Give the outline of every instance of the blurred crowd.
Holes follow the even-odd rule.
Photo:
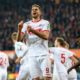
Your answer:
[[[54,39],[59,36],[61,36],[69,42],[70,46],[70,48],[80,48],[80,46],[79,39],[78,39],[80,36],[80,2],[77,3],[73,1],[74,2],[65,2],[69,0],[63,0],[59,3],[58,4],[54,1],[56,0],[5,0],[7,1],[3,0],[0,0],[0,50],[13,50],[13,46],[11,38],[11,34],[15,31],[17,31],[17,25],[20,20],[28,21],[30,18],[30,11],[31,5],[35,3],[39,4],[42,8],[43,14],[44,19],[46,19],[50,21],[51,25],[52,33],[54,37]]]

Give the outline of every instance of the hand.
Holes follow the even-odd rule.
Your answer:
[[[17,64],[19,64],[21,59],[19,58],[17,58],[15,62]]]
[[[23,26],[23,21],[20,21],[18,24],[18,30],[21,30]]]
[[[31,26],[28,26],[27,29],[28,32],[30,33],[32,29]]]

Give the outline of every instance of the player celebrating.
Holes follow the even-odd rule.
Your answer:
[[[50,26],[49,22],[46,20],[42,19],[42,14],[41,7],[39,5],[35,4],[33,6],[32,4],[31,14],[32,20],[29,21],[24,23],[24,24],[22,24],[18,25],[18,35],[19,33],[18,37],[18,41],[19,40],[21,41],[26,33],[27,35],[27,42],[29,43],[28,46],[29,44],[28,55],[28,61],[31,63],[27,65],[29,65],[29,67],[31,76],[33,79],[34,80],[39,80],[41,76],[44,76],[45,80],[50,80],[51,76],[50,66],[50,62],[48,62],[49,60],[48,61],[45,59],[48,59],[48,52],[49,54],[48,49],[48,41]],[[23,25],[23,27],[21,26]]]
[[[7,54],[0,51],[0,80],[7,80],[7,69],[9,65],[8,56],[6,55]]]
[[[61,38],[56,38],[55,43],[54,42],[55,47],[53,48],[54,47],[50,48],[50,52],[53,53],[54,57],[55,56],[56,61],[61,61],[62,65],[63,63],[64,65],[65,66],[67,70],[72,66],[72,62],[73,60],[75,64],[76,63],[79,61],[72,55],[74,55],[73,52],[72,52],[65,48],[68,46],[66,46],[66,42]],[[73,69],[68,76],[68,80],[77,80],[77,75],[75,70]],[[61,80],[65,79],[63,78],[64,74],[64,72]],[[59,74],[62,75],[62,73]]]
[[[24,80],[22,79],[27,80],[28,80],[29,76],[29,68],[28,70],[29,66],[28,68],[27,57],[27,51],[28,49],[27,44],[26,46],[24,42],[18,42],[17,39],[17,32],[13,32],[11,37],[14,44],[15,52],[17,56],[17,58],[15,62],[18,63],[20,63],[20,68],[18,78],[17,76],[16,80]]]

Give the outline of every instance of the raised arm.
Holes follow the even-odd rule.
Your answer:
[[[24,36],[25,35],[21,33],[21,32],[23,25],[23,21],[20,21],[18,25],[18,32],[17,41],[22,41]]]

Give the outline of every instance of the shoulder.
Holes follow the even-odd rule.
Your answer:
[[[53,47],[52,50],[56,52],[60,52],[68,50],[60,47]]]
[[[25,43],[21,42],[17,42],[15,45],[15,48],[26,47],[27,47]]]
[[[62,49],[68,54],[75,54],[73,52],[68,49],[64,48]]]
[[[49,50],[53,51],[58,49],[55,47],[49,47]]]
[[[75,53],[70,50],[66,50],[68,51],[68,53],[73,54]]]
[[[16,42],[15,45],[20,46],[20,45],[24,45],[24,43],[22,42]]]
[[[45,23],[49,24],[49,21],[44,19],[40,20]]]

